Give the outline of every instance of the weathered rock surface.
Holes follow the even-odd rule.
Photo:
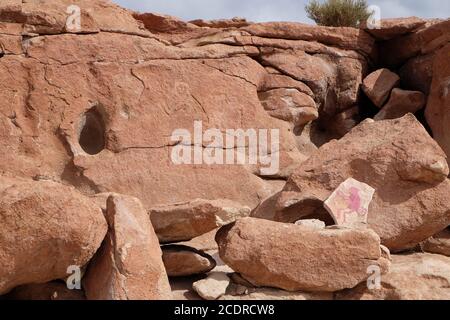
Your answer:
[[[242,287],[235,289],[229,289],[227,293],[220,298],[220,300],[298,300],[302,301],[307,300],[333,300],[333,294],[328,292],[318,293],[295,292],[291,292],[272,288],[249,288],[240,286]],[[243,290],[242,292],[238,292],[237,290]]]
[[[169,242],[186,241],[206,233],[219,227],[230,223],[239,218],[250,215],[250,208],[228,200],[208,200],[198,199],[190,202],[152,208],[149,210],[150,218],[160,241],[163,242]]]
[[[450,231],[448,228],[444,230],[431,237],[422,243],[421,243],[420,247],[423,251],[431,253],[439,254],[443,255],[448,256],[450,257]]]
[[[450,164],[450,92],[450,61],[449,57],[450,47],[450,43],[445,46],[436,53],[436,57],[434,61],[433,72],[433,79],[425,113],[427,121],[433,132],[433,136],[446,153]]]
[[[427,254],[422,254],[401,255],[392,255],[392,261],[391,268],[389,273],[381,277],[381,288],[377,289],[369,290],[366,284],[362,284],[355,288],[337,294],[337,299],[342,300],[421,300],[450,299],[450,258],[441,255]]]
[[[206,273],[212,270],[216,265],[215,260],[209,255],[199,250],[182,245],[167,245],[162,247],[162,257],[165,269],[169,277],[187,276]]]
[[[379,237],[370,229],[328,229],[318,230],[307,227],[290,224],[279,223],[255,218],[245,218],[238,220],[235,224],[224,227],[215,235],[219,246],[220,257],[233,269],[254,285],[274,287],[290,291],[321,291],[330,292],[353,287],[368,278],[367,269],[370,265],[378,265],[386,272],[390,262],[382,256]]]
[[[293,173],[279,197],[275,219],[282,221],[294,222],[302,218],[314,218],[314,212],[322,209],[323,203],[340,184],[350,177],[369,185],[376,190],[369,209],[368,224],[380,235],[383,244],[393,251],[409,249],[448,226],[450,218],[450,203],[447,196],[450,191],[450,181],[447,177],[449,171],[444,153],[412,114],[399,119],[375,122],[368,120],[358,126],[339,141],[333,141],[323,146]]]
[[[422,92],[416,91],[410,91],[394,88],[392,91],[389,99],[382,109],[374,118],[374,120],[378,120],[393,119],[402,117],[408,113],[415,113],[424,107],[426,102],[426,97]]]
[[[413,33],[407,34],[401,37],[387,41],[380,47],[380,63],[386,66],[391,67],[399,66],[407,61],[407,60],[420,55],[425,55],[434,51],[446,45],[450,39],[449,33],[450,27],[450,19],[444,20],[435,19],[427,21],[426,25]]]
[[[162,258],[162,253],[156,236],[144,207],[138,199],[127,196],[115,194],[110,196],[107,201],[107,209],[106,216],[109,226],[109,230],[100,250],[93,259],[83,280],[86,296],[90,300],[148,300],[171,299],[171,292]]]
[[[73,188],[50,181],[36,181],[17,179],[10,179],[1,177],[0,183],[0,294],[6,293],[17,286],[32,283],[42,283],[64,278],[68,275],[68,267],[73,266],[82,267],[87,264],[101,244],[106,232],[106,222],[99,207],[88,198],[82,195]]]
[[[388,99],[392,89],[396,87],[400,84],[400,77],[396,74],[387,69],[379,69],[368,76],[364,79],[363,83],[362,88],[365,93],[370,99],[377,107],[381,108]]]
[[[295,89],[275,89],[270,91],[260,92],[258,95],[265,110],[272,116],[279,119],[290,122],[295,126],[300,126],[317,119],[319,115],[318,113],[318,109],[314,101],[310,96]]]
[[[426,24],[425,20],[415,17],[411,17],[407,18],[381,19],[379,27],[371,28],[364,26],[364,30],[379,40],[389,40],[415,31]]]
[[[230,279],[226,273],[220,272],[213,272],[208,275],[208,277],[198,281],[193,284],[193,288],[203,299],[208,300],[216,300],[225,294],[228,287],[230,283]]]
[[[447,105],[449,20],[421,20],[416,18],[383,20],[380,29],[331,28],[284,22],[253,23],[240,19],[186,22],[165,14],[135,12],[121,8],[107,0],[2,0],[0,6],[0,200],[1,229],[6,231],[0,235],[0,295],[20,285],[14,292],[39,298],[35,291],[42,287],[43,298],[48,297],[55,279],[67,277],[65,268],[68,263],[90,268],[86,280],[88,297],[123,299],[166,298],[169,294],[158,242],[153,232],[147,214],[156,209],[163,242],[189,240],[197,248],[207,248],[219,265],[214,269],[227,273],[232,271],[216,254],[211,239],[215,229],[251,212],[256,216],[292,222],[316,218],[329,225],[334,223],[322,203],[340,183],[351,177],[373,185],[377,192],[369,209],[369,223],[395,251],[410,248],[448,226],[448,182],[444,176],[448,172],[434,143],[414,124],[400,122],[398,130],[391,129],[368,130],[367,137],[330,143],[327,156],[318,147],[346,135],[353,138],[360,122],[376,113],[360,91],[364,79],[375,65],[399,71],[402,89],[421,91],[429,97],[426,118],[438,143],[449,155]],[[195,139],[193,123],[202,122],[201,133],[213,128],[227,136],[227,129],[279,130],[279,145],[270,146],[267,157],[279,157],[275,171],[265,172],[262,164],[210,164],[197,160],[178,165],[172,156],[180,147],[199,148],[205,156],[231,150],[235,156],[251,146],[236,138],[233,146],[219,141],[212,147],[206,139]],[[105,199],[118,193],[138,198],[122,199],[129,211],[116,208],[112,219]],[[95,259],[91,259],[105,235],[106,226],[100,207],[108,217],[111,229]],[[230,199],[232,210],[210,204],[218,199]],[[307,169],[307,177],[300,183],[292,172]],[[196,298],[190,278],[186,284],[190,291],[173,290]],[[191,132],[191,140],[173,136],[174,131]],[[207,205],[195,206],[196,199],[206,199]],[[75,24],[78,8],[81,22],[79,27]],[[100,282],[93,281],[94,265]],[[286,190],[277,196],[290,176]],[[139,221],[137,229],[128,221]],[[248,295],[259,295],[259,288]],[[386,93],[377,92],[383,101]],[[323,232],[321,225],[312,231]],[[417,117],[425,123],[420,111]]]

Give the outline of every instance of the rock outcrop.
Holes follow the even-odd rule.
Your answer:
[[[292,174],[283,191],[278,198],[276,220],[294,222],[305,216],[312,217],[323,207],[323,203],[340,184],[350,177],[369,185],[376,190],[369,208],[368,223],[380,236],[383,244],[393,251],[409,249],[448,226],[450,222],[450,203],[447,196],[450,191],[450,182],[447,178],[449,171],[446,161],[446,156],[412,114],[399,119],[375,122],[368,120],[361,124],[339,141],[333,141],[323,146]]]
[[[210,299],[280,298],[285,299],[332,299],[334,291],[349,288],[350,296],[381,298],[446,298],[444,259],[438,255],[395,256],[396,268],[379,294],[364,292],[368,263],[387,271],[389,255],[382,242],[394,252],[416,249],[448,255],[445,229],[450,225],[448,164],[450,153],[449,48],[450,20],[407,18],[382,20],[379,28],[334,28],[290,22],[251,23],[242,18],[186,21],[166,14],[130,11],[107,0],[2,0],[0,6],[0,299],[167,299],[171,298]],[[404,271],[425,283],[408,287],[397,274]],[[70,290],[62,280],[84,284],[82,290]],[[344,181],[357,181],[364,184],[348,186]],[[279,289],[260,288],[254,285],[273,286]]]

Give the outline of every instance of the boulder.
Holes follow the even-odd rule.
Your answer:
[[[160,241],[165,243],[190,240],[198,236],[202,235],[219,227],[230,223],[239,218],[250,215],[250,208],[229,200],[222,199],[216,200],[210,200],[198,199],[185,203],[180,203],[172,205],[155,207],[149,210],[150,218]]]
[[[448,256],[450,257],[450,229],[448,228],[444,230],[429,238],[422,243],[421,242],[420,248],[425,252],[433,253]]]
[[[88,300],[162,300],[171,298],[171,291],[162,259],[162,253],[156,235],[145,210],[141,202],[136,198],[117,194],[113,194],[108,197],[106,216],[109,227],[107,235],[100,249],[90,263],[83,281],[83,286]]]
[[[379,121],[377,120],[393,119],[402,117],[408,113],[415,113],[420,110],[425,106],[426,101],[426,97],[422,92],[416,91],[410,91],[394,88],[391,93],[389,100],[373,119]]]
[[[0,295],[5,293],[18,286],[33,283],[43,283],[67,277],[72,266],[81,268],[87,264],[99,247],[105,235],[107,226],[101,210],[95,203],[71,187],[50,181],[36,181],[14,178],[0,177]]]
[[[339,141],[332,141],[324,145],[292,174],[277,201],[275,219],[279,221],[292,222],[307,218],[317,218],[323,220],[323,203],[341,183],[349,178],[353,178],[370,186],[376,190],[369,208],[368,225],[379,234],[383,243],[392,251],[399,251],[412,248],[422,241],[447,227],[450,221],[450,204],[448,200],[450,189],[450,182],[447,178],[449,171],[445,154],[413,115],[409,114],[400,119],[380,121],[366,120]]]
[[[396,87],[400,84],[400,77],[396,74],[387,69],[380,69],[373,72],[365,78],[362,85],[362,89],[364,92],[377,107],[381,108],[388,99],[392,89]]]
[[[168,276],[171,277],[187,276],[207,273],[213,269],[216,265],[215,260],[209,255],[199,250],[183,245],[167,245],[161,247],[163,255],[162,256],[163,262]]]
[[[319,291],[330,292],[353,287],[368,278],[367,267],[374,265],[379,266],[384,272],[388,270],[389,262],[382,254],[379,237],[371,229],[324,229],[320,230],[303,226],[275,222],[254,218],[244,218],[231,225],[221,228],[215,237],[219,247],[220,256],[225,263],[247,280],[254,285],[278,288],[290,291]]]
[[[193,288],[203,299],[208,300],[216,300],[225,294],[228,287],[230,283],[230,279],[226,273],[220,272],[213,272],[208,275],[208,277],[198,281],[193,284]]]
[[[336,294],[336,300],[443,300],[450,299],[450,258],[441,255],[416,253],[417,254],[399,255],[393,255],[390,272],[381,276],[381,286],[378,288],[368,289],[367,285],[362,284],[353,289],[347,290]]]
[[[433,137],[447,154],[449,165],[450,163],[450,112],[449,108],[450,104],[450,62],[447,54],[450,52],[450,44],[448,44],[437,52],[436,53],[433,69],[433,78],[425,114],[427,122],[431,128],[433,133]]]

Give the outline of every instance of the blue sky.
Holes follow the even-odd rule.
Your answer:
[[[236,16],[240,17],[244,17],[251,21],[292,21],[311,22],[306,16],[304,9],[305,4],[308,0],[114,0],[112,1],[124,7],[135,10],[145,12],[154,12],[167,14],[177,16],[185,20],[189,20],[201,18],[206,19],[231,18]],[[369,4],[380,6],[382,18],[417,16],[425,18],[450,18],[450,0],[368,0]]]

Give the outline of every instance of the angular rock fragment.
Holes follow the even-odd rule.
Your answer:
[[[348,226],[366,224],[369,211],[369,206],[373,196],[375,189],[368,185],[360,182],[352,178],[349,178],[341,184],[339,186],[324,203],[324,206],[333,218],[337,225]]]
[[[225,294],[228,287],[230,283],[230,279],[226,273],[220,272],[211,272],[207,278],[198,281],[193,284],[193,288],[203,299],[208,300],[216,300]]]
[[[422,92],[416,91],[410,91],[394,88],[388,101],[384,106],[378,113],[374,118],[374,120],[378,120],[393,119],[402,117],[408,113],[415,113],[424,107],[426,102],[426,97]]]
[[[187,276],[206,273],[212,270],[216,265],[215,260],[209,255],[199,250],[189,247],[181,245],[167,245],[161,247],[163,255],[162,256],[163,262],[168,276],[171,277]]]
[[[391,90],[396,87],[400,84],[400,77],[396,74],[387,69],[380,69],[375,71],[369,75],[365,78],[362,85],[362,89],[364,92],[377,107],[381,108],[389,97]]]
[[[323,203],[339,185],[350,177],[369,185],[376,190],[369,208],[368,225],[380,235],[383,244],[393,251],[399,251],[413,248],[419,243],[450,225],[450,203],[447,198],[450,191],[450,182],[447,178],[449,171],[444,153],[413,115],[409,114],[399,119],[375,122],[369,119],[356,127],[339,141],[332,141],[324,145],[292,174],[285,187],[278,197],[275,216],[277,220],[291,222],[306,218],[317,218],[325,221],[319,213],[323,207]]]
[[[388,270],[389,261],[382,256],[379,237],[371,229],[325,229],[319,230],[308,227],[275,222],[253,218],[243,218],[233,224],[222,228],[216,235],[220,256],[232,269],[254,285],[274,287],[290,291],[321,291],[330,292],[353,287],[368,278],[367,267],[374,265],[379,266],[384,273]]]
[[[189,240],[206,233],[216,228],[230,223],[239,218],[250,215],[250,208],[229,200],[219,199],[221,200],[208,200],[198,199],[190,202],[151,208],[149,212],[151,220],[160,241],[165,243]]]
[[[106,216],[109,226],[109,230],[100,250],[90,263],[88,270],[83,280],[86,296],[90,300],[158,300],[171,298],[171,292],[162,258],[162,253],[156,236],[147,214],[140,201],[136,198],[117,194],[113,194],[108,198]]]
[[[106,232],[107,226],[101,210],[95,203],[71,187],[50,181],[36,181],[21,179],[12,179],[0,177],[0,294],[6,293],[15,287],[31,283],[42,283],[67,277],[69,268],[73,266],[81,268],[89,261],[100,246]]]

